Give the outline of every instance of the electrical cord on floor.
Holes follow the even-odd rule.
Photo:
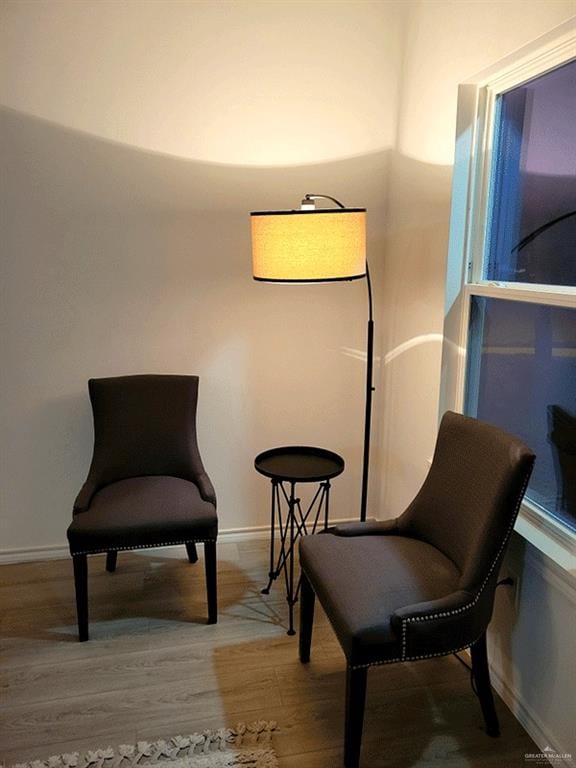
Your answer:
[[[470,681],[471,687],[475,695],[478,696],[478,693],[475,682],[472,667],[468,662],[457,653],[453,653],[453,655],[470,673]]]
[[[459,655],[460,654],[456,652],[452,654],[470,673],[470,681],[471,687],[475,695],[478,696],[478,692],[476,687],[473,670],[471,665],[463,658]],[[507,577],[497,582],[496,586],[511,586],[515,583],[512,577]]]

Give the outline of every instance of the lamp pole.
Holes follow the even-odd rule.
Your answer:
[[[360,520],[364,522],[367,516],[367,508],[371,426],[372,406],[373,393],[375,389],[373,385],[373,357],[374,335],[373,304],[371,281],[368,262],[366,259],[366,272],[368,307],[367,338],[366,379],[364,436]],[[306,194],[302,202],[302,207],[305,208],[307,203],[313,206],[316,199],[328,199],[344,210],[345,205],[332,196],[316,194]]]
[[[373,356],[374,334],[373,305],[371,283],[368,261],[366,264],[366,272],[368,303],[367,344],[366,383],[365,414],[362,480],[361,507],[360,518],[362,522],[366,521],[367,511],[368,482],[372,407],[372,399],[374,390],[373,381]]]

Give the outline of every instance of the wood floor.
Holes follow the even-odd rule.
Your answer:
[[[117,573],[106,573],[103,556],[90,559],[91,641],[77,643],[71,561],[65,560],[0,567],[0,761],[7,765],[61,753],[158,738],[260,719],[277,721],[279,729],[273,740],[283,768],[338,768],[341,764],[344,676],[344,658],[323,615],[319,615],[314,633],[311,664],[304,666],[297,661],[297,638],[286,636],[286,605],[279,582],[266,597],[259,594],[267,572],[266,542],[219,545],[219,624],[207,627],[203,563],[187,564],[184,547],[166,554],[120,553]],[[370,672],[362,767],[507,768],[525,766],[524,753],[539,751],[501,702],[497,701],[502,727],[501,739],[491,739],[484,734],[478,702],[471,691],[467,670],[451,657],[412,664],[376,667]]]

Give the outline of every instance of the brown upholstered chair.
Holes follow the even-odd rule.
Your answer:
[[[319,598],[336,633],[347,660],[345,735],[345,767],[356,768],[359,764],[366,689],[367,671],[371,666],[437,657],[471,647],[473,674],[488,734],[495,736],[500,732],[491,690],[486,648],[486,630],[491,617],[498,572],[533,466],[534,455],[521,441],[487,424],[448,411],[442,419],[431,469],[418,495],[402,515],[396,519],[380,523],[359,523],[332,529],[324,534],[301,538],[300,551],[302,573],[300,643],[300,660],[309,662],[315,595]]]
[[[67,533],[74,566],[79,635],[81,641],[88,640],[87,555],[107,552],[106,569],[115,571],[118,551],[185,543],[190,562],[197,562],[196,543],[204,542],[209,623],[217,622],[216,544],[218,525],[214,489],[203,467],[196,439],[196,417],[198,380],[196,376],[139,375],[89,380],[89,390],[94,420],[94,452],[88,476],[74,504],[73,519]]]

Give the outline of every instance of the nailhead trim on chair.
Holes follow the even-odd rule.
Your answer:
[[[474,607],[478,601],[493,571],[496,566],[513,530],[522,500],[530,478],[530,473],[527,473],[511,522],[502,543],[485,579],[473,600],[468,604],[452,610],[438,613],[406,618],[402,620],[402,654],[401,661],[406,661],[421,658],[429,658],[429,656],[413,657],[406,657],[407,636],[406,638],[408,624],[413,623],[434,620],[434,619],[447,617],[467,611]],[[468,644],[460,648],[447,653],[451,653],[462,650],[472,644]],[[432,656],[442,655],[446,655],[444,652],[439,654],[432,654]]]
[[[191,543],[216,543],[217,539],[189,539],[183,540],[169,542],[132,546],[118,547],[114,547],[96,550],[91,550],[72,553],[72,556],[95,554],[106,553],[110,551],[125,551],[141,549],[161,547],[166,546],[181,545]]]
[[[351,666],[353,670],[395,663],[421,660],[449,655],[464,650],[474,644],[482,635],[474,641],[457,648],[447,651],[411,656],[406,656],[406,630],[408,623],[413,622],[426,621],[458,614],[470,609],[477,603],[505,547],[512,532],[530,477],[530,473],[528,473],[524,482],[511,523],[501,546],[492,564],[486,577],[473,601],[465,606],[449,611],[409,618],[402,620],[402,653],[401,657]]]
[[[449,651],[437,652],[428,654],[395,658],[386,660],[372,662],[365,664],[351,666],[352,670],[384,665],[394,663],[415,661],[444,656],[451,655],[470,647],[482,637],[483,632],[477,639],[464,645]]]

